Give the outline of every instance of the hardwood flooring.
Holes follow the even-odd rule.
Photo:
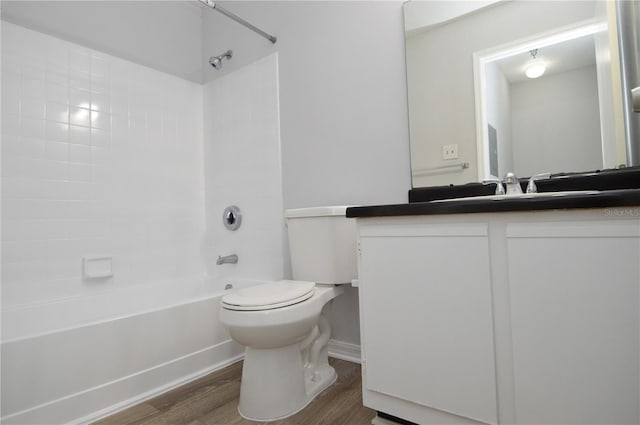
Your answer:
[[[261,424],[296,425],[369,425],[376,413],[362,405],[361,373],[360,365],[337,359],[330,359],[331,365],[335,368],[338,375],[337,382],[315,398],[307,407],[297,414],[283,420],[265,423],[245,420],[237,413],[242,366],[242,362],[234,364],[132,407],[96,422],[92,425],[253,425]]]

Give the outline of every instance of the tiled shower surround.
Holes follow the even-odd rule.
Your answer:
[[[238,287],[255,284],[255,279],[281,279],[283,275],[284,231],[280,150],[277,53],[201,85],[2,21],[2,295],[2,424],[88,423],[239,360],[244,349],[230,339],[217,314],[226,284]],[[82,259],[101,256],[112,259],[112,277],[86,278]],[[244,216],[241,229],[232,233],[223,227],[221,217],[224,206],[238,204]],[[239,264],[216,266],[217,255],[238,254]]]
[[[65,41],[3,22],[2,34],[2,308],[80,296],[137,285],[202,275],[201,241],[205,226],[202,118],[202,86]],[[87,256],[108,256],[113,258],[113,278],[83,279],[81,259]]]

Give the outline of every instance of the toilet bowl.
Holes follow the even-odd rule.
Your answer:
[[[286,211],[294,280],[268,282],[236,290],[222,297],[220,319],[232,339],[246,347],[243,368],[238,412],[246,419],[260,421],[278,420],[297,413],[337,379],[335,371],[329,364],[327,348],[331,333],[329,322],[323,314],[331,300],[343,293],[342,284],[349,283],[356,277],[356,222],[345,217],[346,207],[321,207]]]

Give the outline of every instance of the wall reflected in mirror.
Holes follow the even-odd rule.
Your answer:
[[[540,36],[535,36],[529,41],[520,41],[474,53],[474,71],[477,109],[478,165],[480,178],[497,177],[514,170],[521,176],[529,176],[548,171],[576,172],[617,167],[626,164],[622,103],[620,96],[621,88],[611,71],[610,51],[606,22],[594,21]]]
[[[411,2],[405,3],[405,20],[412,177],[412,187],[468,183],[512,171],[522,177],[544,172],[576,172],[615,167],[625,163],[624,146],[624,128],[615,31],[615,13],[608,12],[605,1],[515,1],[455,2],[457,10],[453,11],[447,1]],[[526,68],[536,62],[547,65],[544,74],[534,79],[525,77]],[[445,146],[457,145],[457,158],[445,159]]]

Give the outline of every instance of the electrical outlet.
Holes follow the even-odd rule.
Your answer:
[[[457,159],[458,157],[458,145],[456,144],[451,144],[449,145],[443,145],[442,150],[442,158],[445,159]]]

